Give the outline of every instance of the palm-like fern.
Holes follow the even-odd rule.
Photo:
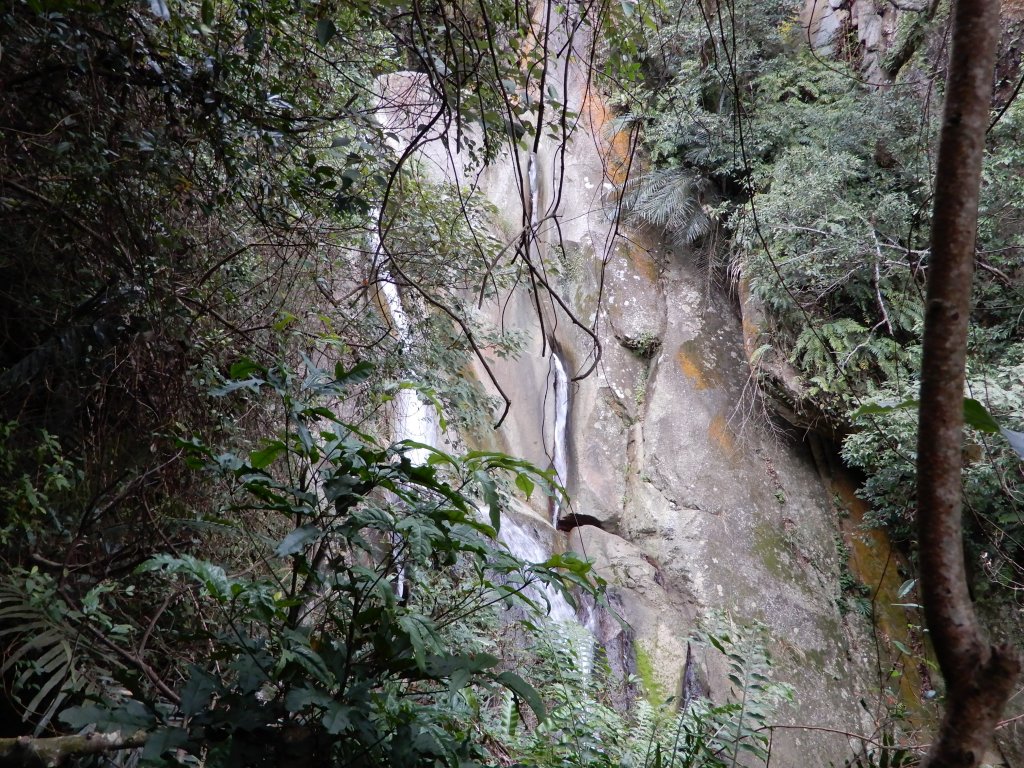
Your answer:
[[[0,673],[9,689],[6,694],[22,709],[24,720],[34,722],[34,731],[37,736],[45,730],[69,700],[80,696],[98,694],[104,689],[103,680],[111,677],[95,664],[95,659],[102,656],[74,625],[75,618],[84,618],[57,596],[53,581],[36,571],[17,573],[9,582],[0,584],[0,644],[5,650],[0,662]]]
[[[634,217],[644,223],[663,228],[681,245],[692,245],[713,232],[714,222],[704,204],[709,191],[707,181],[681,168],[670,167],[653,170],[636,179],[629,182],[626,192],[625,203]]]
[[[851,318],[839,318],[834,321],[805,328],[798,337],[792,353],[792,360],[802,368],[822,392],[847,392],[852,382],[863,381],[864,373],[879,373],[889,380],[898,380],[907,376],[907,354],[901,345],[891,337],[877,335]]]

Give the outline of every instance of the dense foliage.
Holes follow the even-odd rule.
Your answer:
[[[413,153],[423,143],[449,137],[481,164],[507,146],[566,129],[565,107],[542,98],[547,52],[531,38],[531,9],[515,2],[451,4],[259,1],[17,0],[0,10],[0,228],[0,289],[4,306],[0,354],[0,502],[2,736],[103,732],[120,734],[142,751],[82,757],[77,762],[132,761],[191,765],[469,765],[521,759],[544,765],[595,765],[731,764],[741,748],[763,756],[766,718],[776,697],[760,647],[723,632],[706,636],[709,653],[729,653],[737,702],[624,709],[639,693],[638,681],[616,680],[576,628],[549,626],[547,603],[601,595],[587,564],[567,554],[527,564],[497,537],[512,494],[559,493],[552,474],[502,454],[392,442],[404,395],[465,428],[492,422],[501,407],[462,374],[471,355],[515,355],[521,340],[480,320],[473,306],[539,274],[524,241],[501,242],[491,226],[494,212],[455,186],[432,181]],[[427,105],[400,138],[380,100],[386,77],[410,69]],[[502,642],[514,620],[519,646]]]
[[[144,761],[213,765],[464,765],[516,761],[555,766],[736,765],[740,754],[765,758],[771,705],[788,690],[770,683],[762,647],[731,627],[701,635],[707,653],[722,653],[733,687],[726,702],[660,703],[649,680],[617,679],[580,628],[545,621],[546,602],[601,593],[586,564],[566,554],[527,564],[511,554],[498,535],[513,494],[560,493],[551,474],[503,454],[393,442],[398,401],[411,391],[424,407],[470,431],[500,417],[502,406],[463,374],[471,357],[516,355],[523,340],[483,322],[474,307],[521,283],[545,289],[528,238],[492,228],[495,211],[459,187],[434,180],[414,150],[440,139],[482,165],[509,146],[535,151],[540,133],[564,134],[573,116],[545,90],[547,52],[534,34],[532,9],[514,0],[472,3],[115,0],[16,0],[0,9],[0,298],[4,306],[0,351],[0,618],[3,736],[102,730],[145,733]],[[603,31],[604,77],[619,98],[621,120],[643,128],[648,171],[623,192],[635,215],[668,231],[712,273],[736,277],[742,305],[758,309],[751,361],[764,386],[807,426],[841,438],[846,461],[863,470],[875,520],[903,539],[912,536],[915,422],[905,403],[916,395],[939,64],[942,13],[921,15],[892,65],[893,87],[865,86],[851,29],[827,51],[811,51],[789,2],[581,5],[578,24]],[[1020,462],[998,426],[1019,430],[1024,394],[1020,269],[1024,107],[1002,101],[990,135],[977,263],[969,394],[985,406],[966,447],[965,487],[978,572],[1014,588],[1024,563]],[[399,129],[381,100],[387,78],[410,70],[424,108]]]
[[[948,21],[943,12],[902,11],[899,34],[914,32],[915,39],[893,50],[894,82],[884,88],[867,85],[860,71],[863,52],[850,25],[840,28],[829,46],[811,51],[804,22],[790,4],[732,3],[716,8],[673,2],[647,9],[659,19],[657,34],[645,35],[646,68],[641,83],[623,102],[627,120],[642,121],[651,170],[638,184],[631,205],[641,219],[672,228],[700,259],[737,280],[753,367],[760,373],[764,388],[800,426],[842,439],[845,459],[866,474],[862,494],[872,503],[874,519],[903,541],[913,536],[916,426],[912,411],[863,408],[873,404],[898,404],[916,397],[928,254],[931,183],[945,52],[934,42]],[[1022,344],[1019,199],[1021,105],[1018,100],[995,103],[985,171],[970,344],[970,397],[977,398],[1003,428],[1020,429],[1024,383],[1018,363]],[[1005,438],[974,429],[967,447],[966,502],[970,512],[980,590],[991,578],[1010,586],[1020,582],[1023,531],[1020,456]],[[1005,66],[1016,66],[1007,48]]]

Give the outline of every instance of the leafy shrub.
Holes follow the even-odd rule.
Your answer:
[[[461,764],[487,755],[472,734],[473,722],[463,693],[467,688],[508,690],[544,722],[545,706],[533,688],[488,651],[485,628],[494,627],[493,606],[517,603],[536,611],[528,586],[542,583],[572,599],[571,586],[594,593],[588,565],[565,554],[532,566],[515,558],[495,539],[502,515],[494,473],[509,472],[523,485],[551,487],[551,475],[501,454],[474,452],[459,458],[431,448],[426,465],[413,464],[406,444],[383,447],[361,430],[343,422],[324,404],[370,374],[367,366],[332,373],[310,368],[301,383],[285,365],[264,367],[247,360],[235,365],[221,395],[271,393],[281,402],[288,428],[246,455],[214,449],[195,439],[182,441],[193,465],[207,468],[229,486],[228,505],[219,523],[247,539],[243,560],[215,562],[192,555],[167,552],[141,565],[138,578],[191,594],[199,610],[198,623],[185,628],[166,616],[179,650],[193,649],[174,670],[183,682],[158,704],[134,689],[118,703],[108,697],[64,711],[60,717],[73,727],[141,728],[151,732],[143,757],[156,760],[170,749],[220,765],[276,764],[286,754],[338,764],[386,765]],[[484,499],[488,521],[479,514],[473,497]],[[61,619],[74,625],[81,620],[69,612]]]

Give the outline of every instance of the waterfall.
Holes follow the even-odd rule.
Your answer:
[[[499,536],[514,556],[529,563],[538,563],[546,561],[550,555],[550,549],[542,544],[538,535],[507,515],[503,517]],[[561,593],[545,584],[534,588],[541,603],[547,602],[549,619],[554,622],[576,622],[576,613]]]
[[[554,424],[550,455],[557,482],[565,488],[568,478],[567,430],[569,405],[569,381],[563,361],[553,352],[551,365],[552,389],[554,408]],[[529,189],[528,211],[531,230],[530,243],[531,255],[538,255],[539,248],[537,238],[539,223],[538,203],[539,199],[538,159],[536,152],[529,152],[527,162],[527,173]],[[552,525],[558,527],[562,505],[556,496],[552,506]]]
[[[435,445],[438,440],[438,427],[435,409],[423,401],[415,390],[410,388],[402,388],[396,393],[394,401],[395,428],[393,437],[397,441],[409,440],[428,445]],[[392,321],[403,344],[408,344],[410,340],[408,316],[403,307],[397,285],[389,280],[384,280],[381,290],[386,301]],[[424,448],[416,448],[408,451],[409,459],[415,464],[425,463],[430,453]]]
[[[528,156],[527,166],[527,170],[529,189],[529,220],[531,227],[531,238],[536,236],[536,231],[539,223],[538,206],[538,186],[537,157],[535,152],[530,152]]]
[[[438,442],[438,427],[436,411],[421,399],[415,389],[404,387],[398,390],[394,399],[394,419],[393,439],[397,442],[408,440],[432,446]],[[386,302],[392,323],[403,346],[408,345],[411,339],[409,318],[403,306],[398,288],[390,273],[385,268],[382,272],[381,292]],[[397,532],[392,538],[393,553],[398,566],[395,584],[396,595],[401,599],[406,594],[406,567],[400,556],[403,543]],[[430,456],[426,448],[415,448],[408,451],[407,455],[413,464],[424,464]],[[375,255],[380,251],[380,242],[376,229],[371,229],[369,240],[371,253]],[[376,210],[370,220],[377,221],[380,212]]]
[[[597,638],[597,626],[595,610],[591,607],[586,613],[586,621],[581,621],[580,617],[560,592],[543,583],[530,588],[531,596],[543,605],[546,601],[550,628],[575,658],[574,672],[584,681],[589,680],[593,670]],[[544,562],[551,555],[550,546],[544,542],[545,533],[555,533],[546,531],[544,524],[538,521],[539,531],[531,526],[522,524],[509,516],[504,516],[499,536],[513,555],[522,560],[532,563]]]
[[[428,445],[435,445],[438,441],[438,428],[436,411],[422,400],[416,391],[410,388],[400,388],[395,396],[394,405],[395,427],[393,437],[395,441],[409,440]],[[404,347],[411,343],[409,318],[403,306],[398,287],[389,271],[385,267],[381,272],[381,290],[398,337]],[[414,449],[407,452],[413,464],[423,464],[430,454],[426,449]],[[376,229],[371,228],[369,236],[370,253],[375,256],[380,252],[380,242]],[[374,210],[371,215],[371,221],[376,221],[380,215],[380,210]]]
[[[553,373],[552,393],[554,402],[554,421],[551,459],[557,482],[564,487],[568,480],[568,460],[567,456],[569,397],[569,381],[563,362],[557,354],[552,354],[551,369]],[[552,525],[557,527],[560,519],[561,504],[557,495],[553,504]]]

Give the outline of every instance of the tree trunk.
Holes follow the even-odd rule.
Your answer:
[[[1010,694],[1021,663],[1011,647],[991,647],[981,630],[968,591],[962,543],[961,506],[961,457],[966,351],[982,157],[989,114],[999,23],[999,0],[955,0],[952,43],[935,185],[931,257],[928,280],[921,381],[918,457],[918,513],[920,577],[927,624],[947,689],[947,707],[944,720],[924,764],[929,768],[976,767],[983,758],[996,723]]]

